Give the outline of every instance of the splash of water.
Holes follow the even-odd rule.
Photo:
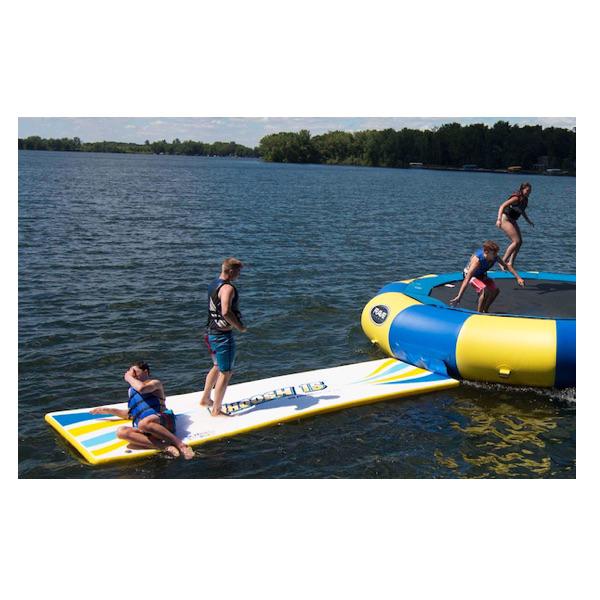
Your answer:
[[[491,391],[535,394],[540,397],[551,401],[572,404],[576,404],[576,387],[563,389],[551,388],[541,388],[522,386],[510,386],[499,383],[468,381],[462,381],[466,386],[477,389],[481,389]]]

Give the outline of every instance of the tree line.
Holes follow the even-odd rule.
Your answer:
[[[188,140],[183,142],[176,138],[170,143],[165,140],[151,142],[146,140],[144,144],[108,141],[83,143],[78,137],[70,138],[42,138],[38,136],[32,136],[18,139],[18,150],[35,150],[126,153],[167,154],[171,155],[249,157],[258,157],[258,150],[241,145],[234,142],[220,142],[206,143]]]
[[[332,131],[321,135],[311,136],[309,131],[285,132],[268,135],[261,139],[259,149],[260,156],[266,161],[296,163],[311,163],[408,168],[411,163],[421,163],[426,166],[435,166],[460,168],[466,165],[487,169],[505,169],[511,166],[518,166],[525,170],[536,170],[542,167],[560,169],[570,172],[575,172],[576,134],[574,130],[552,127],[510,125],[507,121],[499,121],[491,127],[480,123],[464,126],[452,122],[430,130],[401,129],[369,130],[356,132]]]
[[[483,124],[463,125],[451,123],[430,130],[400,129],[368,130],[355,132],[335,131],[313,136],[306,130],[295,132],[282,132],[262,137],[258,148],[251,148],[232,142],[207,143],[174,139],[171,143],[164,140],[151,142],[146,140],[144,144],[108,141],[83,143],[78,137],[71,138],[49,139],[33,136],[18,140],[18,148],[28,150],[53,150],[91,152],[137,153],[200,156],[258,157],[271,162],[352,165],[403,168],[415,163],[433,167],[460,168],[466,165],[486,169],[504,169],[515,165],[525,170],[538,170],[542,168],[560,169],[571,173],[575,172],[576,135],[574,130],[552,127],[510,125],[507,121],[499,121],[491,127]]]

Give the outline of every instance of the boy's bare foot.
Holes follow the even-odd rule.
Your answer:
[[[224,412],[223,412],[221,408],[217,411],[215,411],[214,406],[211,406],[211,410],[210,408],[209,411],[212,417],[224,417],[231,416]]]
[[[193,449],[185,444],[182,444],[179,449],[184,458],[184,459],[188,460],[192,459],[195,455]]]
[[[168,454],[174,458],[178,458],[180,456],[180,452],[178,448],[177,447],[173,445],[169,445],[164,448],[164,451]]]
[[[214,407],[214,403],[212,400],[209,405],[206,406],[207,409],[211,417],[230,416],[220,410],[217,412],[215,412]]]
[[[211,399],[207,400],[201,399],[200,404],[201,407],[212,407],[213,403],[213,402]]]

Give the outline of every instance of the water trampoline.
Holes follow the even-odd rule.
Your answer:
[[[576,275],[541,272],[520,272],[527,286],[520,289],[512,274],[500,272],[489,272],[500,291],[488,314],[476,313],[477,294],[471,289],[466,291],[459,306],[451,307],[448,302],[456,295],[462,282],[462,271],[438,275],[429,275],[410,280],[389,283],[366,305],[362,313],[361,324],[366,336],[389,355],[414,365],[456,378],[530,386],[566,388],[576,386]]]

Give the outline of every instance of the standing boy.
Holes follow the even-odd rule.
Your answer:
[[[211,407],[211,416],[221,416],[221,408],[226,389],[232,376],[235,359],[235,339],[233,333],[234,328],[241,332],[247,332],[246,328],[242,323],[239,308],[239,294],[233,283],[239,276],[243,265],[241,261],[232,257],[224,260],[219,277],[208,286],[208,309],[207,332],[205,339],[213,361],[213,366],[207,375],[203,394],[200,402],[201,406]],[[215,394],[211,405],[211,392],[214,386]]]

